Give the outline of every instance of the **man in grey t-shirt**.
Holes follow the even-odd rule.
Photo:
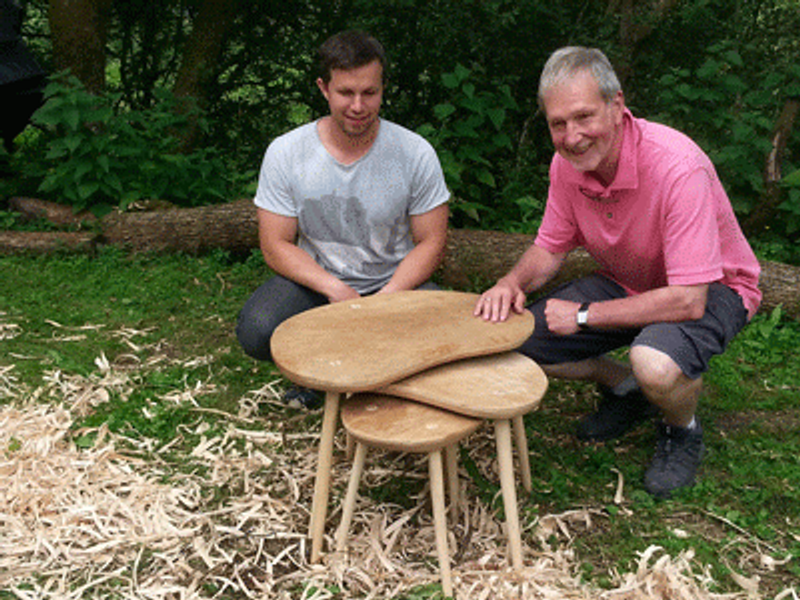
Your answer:
[[[319,48],[321,74],[316,83],[329,104],[330,114],[277,138],[269,146],[264,157],[255,200],[258,210],[260,244],[265,260],[276,275],[256,290],[240,313],[236,334],[246,353],[259,360],[271,360],[269,341],[275,328],[287,318],[314,307],[373,293],[385,293],[433,286],[428,281],[441,260],[446,240],[449,195],[435,150],[423,137],[379,117],[387,62],[380,42],[362,32],[349,31],[334,35]],[[306,406],[311,394],[290,390]]]

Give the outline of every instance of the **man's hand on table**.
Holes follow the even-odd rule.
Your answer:
[[[501,279],[490,289],[483,293],[477,302],[473,313],[475,317],[480,317],[487,321],[496,322],[501,322],[506,320],[512,311],[520,315],[524,309],[526,295],[519,285],[512,279],[506,277]]]

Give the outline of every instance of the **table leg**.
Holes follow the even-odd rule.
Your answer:
[[[333,453],[333,442],[338,419],[341,394],[337,392],[326,392],[325,402],[316,476],[310,523],[311,549],[310,562],[315,563],[319,561],[322,547],[329,495]]]
[[[458,444],[454,444],[445,448],[445,472],[451,508],[452,518],[456,522],[459,518],[461,507],[461,501],[460,488],[458,474],[458,465],[457,461],[458,453]]]
[[[445,597],[453,597],[453,592],[446,519],[444,495],[443,466],[441,450],[434,450],[428,454],[429,466],[429,474],[436,545],[440,568],[443,590]]]
[[[336,548],[337,552],[344,552],[346,543],[354,512],[358,489],[364,466],[367,453],[367,446],[359,442],[355,442],[355,452],[351,474],[346,495],[343,506],[340,526],[336,533]]]
[[[516,445],[523,487],[528,493],[532,493],[532,482],[529,452],[526,433],[524,423],[523,416],[519,415],[512,420],[514,435],[516,441]]]
[[[522,569],[522,559],[521,536],[514,478],[510,421],[506,419],[495,420],[495,432],[496,438],[500,480],[505,512],[507,533],[512,566],[516,570]]]

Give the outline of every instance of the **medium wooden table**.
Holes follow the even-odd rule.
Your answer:
[[[533,332],[534,320],[531,313],[515,314],[502,323],[491,323],[472,315],[479,295],[457,292],[421,290],[375,295],[328,305],[300,313],[281,324],[272,336],[271,351],[275,364],[286,377],[298,384],[326,392],[310,527],[312,563],[318,561],[321,553],[330,485],[334,436],[338,417],[341,394],[379,389],[430,368],[462,359],[505,352],[519,347]]]

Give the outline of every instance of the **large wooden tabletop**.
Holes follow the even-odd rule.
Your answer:
[[[503,323],[491,323],[472,315],[479,295],[460,292],[420,290],[370,296],[336,303],[306,311],[282,323],[272,335],[271,349],[274,362],[285,376],[294,382],[314,389],[337,392],[353,392],[377,389],[433,367],[465,358],[505,352],[519,347],[533,332],[534,319],[531,313],[513,314]]]

